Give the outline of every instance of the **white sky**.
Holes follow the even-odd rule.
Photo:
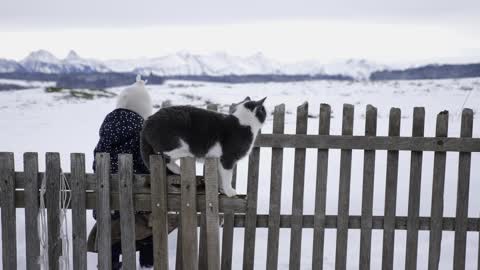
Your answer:
[[[284,61],[315,59],[326,62],[337,59],[362,58],[385,63],[400,63],[430,61],[459,62],[480,61],[480,1],[460,0],[455,1],[413,0],[394,1],[380,0],[340,0],[333,2],[303,0],[286,2],[270,0],[256,1],[252,0],[236,1],[205,0],[201,1],[153,1],[145,0],[124,2],[111,0],[97,1],[92,0],[74,1],[52,0],[34,1],[18,0],[14,1],[0,0],[0,57],[18,59],[25,57],[31,50],[46,49],[63,58],[71,48],[83,56],[103,59],[147,57],[158,56],[183,50],[195,53],[208,53],[214,51],[223,51],[236,55],[246,55],[261,52],[272,58]]]

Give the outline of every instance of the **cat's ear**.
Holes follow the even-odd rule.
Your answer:
[[[257,106],[262,106],[267,97],[264,97],[264,98],[256,102],[257,104]]]
[[[243,101],[243,102],[250,101],[251,101],[250,97],[248,95]]]

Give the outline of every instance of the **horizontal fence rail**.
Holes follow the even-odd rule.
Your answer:
[[[186,157],[181,160],[181,176],[167,176],[165,162],[161,156],[151,156],[149,164],[151,175],[133,174],[131,155],[119,155],[119,173],[110,174],[110,155],[105,153],[97,153],[95,173],[86,173],[85,154],[71,154],[71,172],[62,172],[59,153],[46,153],[46,172],[38,172],[38,153],[24,153],[24,172],[15,171],[13,153],[0,153],[0,197],[2,232],[2,269],[16,269],[18,256],[26,256],[27,269],[41,269],[36,260],[41,253],[40,240],[37,233],[40,196],[44,180],[46,195],[44,199],[47,210],[48,250],[49,269],[58,269],[62,248],[60,237],[60,181],[65,179],[70,188],[66,194],[72,214],[73,269],[87,269],[87,233],[86,228],[87,210],[97,209],[98,269],[111,269],[111,210],[120,210],[120,223],[123,266],[128,269],[135,269],[135,213],[142,211],[151,212],[150,223],[152,227],[155,269],[168,269],[170,264],[168,233],[175,229],[179,230],[174,264],[176,269],[231,269],[233,254],[242,259],[242,269],[253,269],[257,266],[256,255],[257,228],[268,228],[267,260],[261,264],[267,269],[278,269],[280,256],[288,258],[290,269],[303,269],[302,241],[309,241],[313,251],[309,265],[315,270],[324,269],[325,229],[336,229],[334,269],[347,269],[348,248],[358,245],[360,254],[356,264],[359,269],[372,269],[371,249],[379,244],[372,241],[372,230],[382,230],[383,240],[380,245],[382,269],[394,269],[395,231],[406,231],[405,248],[405,264],[407,269],[417,269],[419,231],[429,231],[428,269],[438,269],[440,264],[443,231],[452,231],[455,235],[453,261],[453,269],[466,269],[467,232],[480,232],[480,218],[468,215],[472,153],[480,152],[480,138],[472,138],[473,110],[463,109],[460,137],[448,137],[448,111],[440,112],[437,117],[435,137],[424,137],[425,113],[424,108],[414,108],[411,137],[400,136],[401,110],[394,107],[390,110],[388,136],[377,136],[377,109],[369,104],[366,109],[364,136],[353,135],[354,119],[354,105],[343,105],[342,135],[330,135],[331,107],[325,103],[320,105],[318,135],[307,134],[309,103],[297,107],[296,134],[285,134],[285,105],[276,105],[273,115],[273,134],[259,134],[249,157],[247,172],[247,194],[229,198],[219,193],[218,159],[206,158],[203,176],[195,176],[195,159]],[[447,152],[459,152],[455,217],[443,216]],[[340,149],[338,214],[326,215],[329,160],[329,149]],[[260,148],[272,148],[268,214],[258,214],[259,186],[261,168]],[[424,176],[423,164],[425,151],[434,152],[431,206],[430,216],[420,216],[421,187]],[[25,208],[26,254],[18,254],[16,239],[16,208]],[[397,187],[400,181],[408,181],[409,185],[407,216],[397,216]],[[373,198],[375,182],[385,182],[385,205],[383,215],[373,215]],[[350,209],[351,186],[354,181],[362,183],[361,215],[350,215]],[[316,179],[306,178],[306,148],[317,149]],[[399,151],[411,151],[409,179],[399,179]],[[304,195],[307,184],[314,187],[315,201],[313,214],[304,214]],[[362,174],[352,174],[352,150],[364,150]],[[385,175],[375,175],[376,150],[387,150]],[[280,229],[290,229],[289,255],[280,254]],[[287,187],[289,194],[281,189],[286,167],[293,171],[293,186]],[[292,196],[292,213],[281,214],[282,196]],[[236,249],[235,228],[244,228],[243,250]],[[295,148],[293,164],[284,164],[284,148]],[[360,230],[360,241],[356,243],[349,241],[349,232],[353,229]],[[313,229],[312,239],[306,239],[302,233],[304,229]],[[235,167],[233,186],[237,184]]]

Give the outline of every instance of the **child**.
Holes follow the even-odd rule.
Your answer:
[[[104,152],[110,154],[110,172],[113,174],[118,172],[118,155],[123,153],[132,155],[133,163],[133,172],[136,174],[148,174],[149,172],[142,159],[140,151],[140,134],[144,119],[151,115],[152,111],[152,102],[150,96],[145,88],[146,81],[141,80],[141,76],[137,76],[137,81],[131,86],[122,91],[118,98],[116,109],[108,114],[102,124],[100,130],[100,138],[93,154]],[[151,227],[149,225],[149,212],[140,212],[135,214],[136,245],[136,249],[140,251],[140,266],[148,268],[153,266],[153,248]],[[119,260],[121,252],[119,211],[114,211],[112,215],[112,269],[120,269],[122,264]],[[90,233],[88,241],[89,251],[97,252],[96,237],[96,224]],[[95,171],[95,160],[92,167]],[[94,210],[94,218],[96,218],[96,214]],[[173,226],[169,231],[173,230]]]

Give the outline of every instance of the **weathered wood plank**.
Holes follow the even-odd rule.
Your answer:
[[[323,268],[324,245],[325,225],[327,181],[328,177],[328,156],[329,154],[328,149],[317,149],[317,176],[316,181],[314,225],[313,240],[312,269],[315,270],[322,270]],[[319,135],[329,135],[330,129],[331,107],[327,104],[320,104]]]
[[[408,215],[406,249],[406,258],[405,260],[406,268],[414,270],[417,268],[418,240],[418,223],[420,204],[421,184],[423,152],[419,151],[412,151],[411,154],[410,175],[409,190]],[[421,137],[424,135],[425,117],[425,111],[423,107],[414,107],[413,119],[412,136],[415,137]]]
[[[372,233],[372,222],[373,200],[375,166],[375,150],[364,150],[364,157],[363,179],[362,196],[362,225],[360,240],[360,254],[359,269],[363,269],[365,270],[370,269],[371,239]],[[367,105],[366,112],[365,136],[376,136],[377,122],[377,109],[371,105]]]
[[[47,212],[48,240],[48,254],[49,268],[53,270],[59,269],[59,258],[62,252],[62,247],[60,239],[60,217],[59,219],[60,209],[59,205],[60,197],[59,198],[61,170],[60,165],[60,158],[59,153],[46,153],[46,193],[45,195]]]
[[[38,233],[39,194],[38,183],[38,154],[30,152],[24,154],[23,158],[24,162],[25,180],[25,227],[26,249],[26,263],[27,269],[32,270],[40,269],[40,265],[38,263],[38,258],[40,254],[40,245]]]
[[[224,211],[223,219],[224,218],[221,253],[222,251],[221,260],[221,270],[230,270],[232,267],[233,244],[234,238],[234,220],[235,212],[228,209]],[[235,166],[233,170],[232,183],[232,187],[236,189],[236,173],[237,167]]]
[[[267,255],[266,270],[273,270],[278,269],[279,230],[281,203],[282,178],[283,166],[283,148],[273,148],[272,151],[271,172],[270,195],[269,222],[267,249]],[[285,105],[282,104],[275,107],[274,111],[273,126],[273,134],[281,134],[284,132],[285,112]]]
[[[407,230],[407,216],[402,216],[400,217],[396,217],[393,225],[395,230]],[[442,231],[455,231],[455,218],[451,217],[442,219]],[[325,229],[337,229],[337,215],[327,215],[325,219]],[[372,229],[376,230],[380,230],[384,229],[384,216],[373,216],[372,221]],[[467,231],[478,232],[479,230],[480,218],[468,218]],[[348,223],[349,229],[361,229],[361,216],[349,216],[349,220]],[[419,230],[425,231],[429,231],[431,219],[428,217],[419,217]],[[268,228],[268,215],[257,215],[257,228]],[[280,215],[280,228],[291,228],[291,215]],[[313,228],[314,224],[314,215],[303,215],[303,228]],[[245,227],[245,215],[235,215],[235,226],[240,228]]]
[[[198,265],[198,269],[202,270],[203,269],[208,269],[207,246],[207,240],[206,221],[206,217],[204,212],[203,212],[201,213],[200,214],[200,220],[199,225],[200,229],[199,244],[199,250]]]
[[[389,270],[393,269],[394,252],[395,230],[396,201],[397,193],[398,171],[398,164],[399,152],[396,150],[390,150],[387,154],[386,182],[384,220],[383,242],[382,257],[382,270]],[[389,136],[400,136],[400,127],[401,111],[397,108],[393,108],[390,110],[389,121]]]
[[[87,270],[87,250],[86,219],[86,194],[85,188],[86,184],[85,167],[85,155],[82,153],[71,153],[71,194],[72,198],[71,202],[72,208],[72,225],[73,269],[76,270]]]
[[[181,175],[182,179],[181,192],[181,220],[182,224],[181,228],[182,232],[182,251],[183,269],[198,269],[197,227],[196,208],[197,210],[196,203],[195,164],[195,160],[192,158],[181,158]]]
[[[222,240],[222,244],[221,253],[222,251],[221,260],[221,270],[230,270],[232,267],[232,263],[234,231],[234,212],[229,210],[224,212],[224,220]],[[237,168],[235,164],[233,169],[232,182],[232,187],[236,189],[236,172]],[[230,113],[234,112],[235,105],[230,105]]]
[[[159,155],[150,155],[150,170],[152,179],[151,184],[151,191],[152,197],[151,201],[152,209],[152,218],[151,216],[152,224],[153,238],[154,250],[154,269],[166,270],[169,269],[168,254],[168,221],[167,192],[167,183],[166,166],[163,158]]]
[[[306,154],[306,148],[301,149],[295,149],[294,160],[293,185],[292,214],[292,225],[290,243],[290,254],[289,269],[291,270],[300,269],[301,252],[302,230],[303,203],[304,199],[305,166]],[[296,134],[307,134],[308,112],[308,103],[306,102],[297,108]]]
[[[119,154],[118,159],[119,185],[118,187],[119,191],[120,217],[121,240],[122,256],[122,267],[126,269],[136,269],[136,248],[135,225],[133,198],[132,187],[133,183],[133,163],[131,154]]]
[[[177,240],[176,256],[175,269],[177,270],[181,270],[183,269],[183,265],[182,246],[182,237],[181,220],[181,216],[180,214],[176,217],[178,217]]]
[[[206,218],[204,212],[201,213],[200,228],[199,250],[199,269],[207,269],[208,265],[208,260],[207,251],[206,244],[207,246]],[[219,105],[211,103],[213,104],[207,104],[207,110],[216,111],[218,110],[218,106]],[[205,177],[205,167],[206,165],[204,163],[203,174]]]
[[[258,188],[259,168],[260,148],[254,147],[251,152],[249,158],[248,164],[247,187],[247,207],[245,217],[245,230],[244,241],[243,264],[243,270],[254,270],[255,239],[256,235],[257,210]]]
[[[218,159],[207,159],[205,162],[205,186],[206,198],[205,202],[206,236],[206,245],[207,265],[207,269],[216,270],[220,270],[220,255],[219,232],[219,224],[218,201]]]
[[[110,155],[107,153],[96,153],[96,167],[95,171],[97,176],[97,196],[96,195],[97,216],[98,261],[98,268],[102,270],[108,270],[112,268],[111,238],[111,223],[110,200],[110,184],[109,180],[110,172]]]
[[[431,215],[431,226],[429,246],[429,251],[428,270],[435,270],[439,268],[439,264],[441,248],[442,232],[442,221],[444,205],[444,188],[446,164],[446,152],[435,152],[434,161],[432,192]],[[436,137],[448,137],[448,111],[443,111],[437,115],[436,126]]]
[[[0,198],[2,233],[1,237],[2,243],[2,261],[3,269],[17,269],[16,221],[15,204],[15,189],[14,166],[14,157],[13,153],[2,152],[0,155]]]
[[[337,149],[379,150],[394,150],[417,151],[445,151],[468,152],[480,152],[480,138],[446,138],[424,137],[392,137],[378,136],[374,137],[356,136],[332,135],[325,136],[319,135],[268,134],[261,134],[256,141],[255,146],[260,147],[306,148]]]
[[[341,149],[340,166],[339,194],[338,209],[337,233],[336,248],[335,269],[342,270],[346,269],[347,257],[346,255],[348,243],[348,226],[349,206],[350,190],[351,172],[352,150]],[[342,135],[353,135],[353,129],[354,109],[353,105],[345,104],[343,108]]]
[[[455,217],[444,217],[442,220],[442,231],[455,231]],[[473,232],[480,232],[480,218],[468,218],[466,230]],[[407,216],[397,216],[394,220],[394,230],[407,230]],[[349,229],[361,229],[361,216],[355,215],[350,215],[348,222]],[[325,215],[325,229],[337,229],[337,215]],[[424,231],[429,231],[431,227],[431,217],[419,217],[419,230]],[[373,221],[372,229],[377,230],[383,230],[385,222],[384,220],[384,216],[372,216]],[[24,208],[24,196],[25,194],[23,190],[15,190],[15,198],[16,208]],[[245,214],[236,214],[234,217],[234,228],[245,228]],[[268,215],[257,215],[256,228],[268,228]],[[302,223],[303,227],[309,229],[314,228],[314,215],[303,215],[303,219]],[[291,215],[280,215],[280,228],[291,228]],[[178,215],[173,213],[169,213],[169,222],[173,222],[180,218]],[[145,203],[144,199],[135,201],[135,205],[138,202]],[[96,197],[90,194],[90,197],[94,202]],[[91,203],[92,209],[95,209],[95,202]],[[198,225],[200,221],[200,215],[198,214],[197,219]],[[149,199],[148,203],[152,203]]]
[[[457,194],[456,217],[455,235],[454,244],[454,269],[459,270],[465,269],[466,251],[467,226],[468,214],[469,189],[470,179],[471,157],[471,153],[467,152],[461,152],[459,155],[459,161]],[[472,137],[473,121],[473,111],[470,109],[464,109],[462,113],[461,126],[461,138]]]

